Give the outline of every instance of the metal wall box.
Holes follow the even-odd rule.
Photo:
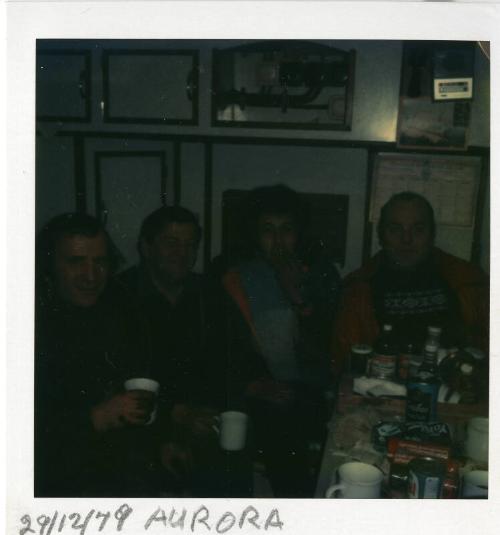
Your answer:
[[[312,42],[284,41],[262,41],[225,49],[214,49],[213,57],[212,125],[217,126],[237,126],[266,128],[336,130],[351,130],[355,53]]]

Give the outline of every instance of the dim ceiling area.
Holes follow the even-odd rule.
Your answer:
[[[37,42],[36,103],[37,125],[36,228],[55,214],[75,210],[86,211],[106,219],[109,229],[130,264],[136,261],[135,242],[139,223],[146,214],[162,204],[182,204],[198,214],[205,230],[199,271],[223,249],[230,191],[242,192],[263,184],[284,183],[311,197],[323,207],[328,197],[342,206],[342,218],[320,221],[319,226],[342,223],[332,246],[342,270],[350,271],[375,249],[373,207],[398,187],[419,189],[439,205],[441,239],[453,245],[446,248],[489,269],[489,171],[490,79],[488,43],[447,41],[342,40],[332,41],[122,40],[41,40]],[[411,181],[406,174],[409,166],[418,170]]]

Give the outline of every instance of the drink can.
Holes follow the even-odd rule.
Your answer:
[[[442,489],[446,471],[446,463],[442,461],[429,457],[418,457],[409,462],[408,467],[408,497],[415,499],[435,499],[441,497]]]
[[[434,422],[437,418],[437,404],[439,389],[439,383],[424,382],[416,380],[410,380],[407,385],[406,420],[409,422]]]

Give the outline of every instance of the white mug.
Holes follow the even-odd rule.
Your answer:
[[[488,471],[482,470],[473,470],[463,475],[462,488],[461,496],[464,498],[488,498]]]
[[[474,417],[469,420],[467,427],[467,436],[465,442],[465,452],[468,457],[476,461],[488,463],[489,422],[489,419],[482,417]]]
[[[339,483],[328,488],[326,492],[326,498],[334,498],[336,492],[340,490],[341,498],[354,499],[367,499],[380,497],[381,484],[383,479],[383,473],[377,468],[372,465],[360,462],[349,462],[340,466],[338,470]]]
[[[132,391],[137,390],[150,392],[157,396],[160,388],[160,384],[156,381],[152,379],[146,378],[132,378],[124,381],[124,387],[126,391]],[[155,421],[157,413],[157,407],[155,403],[155,406],[148,421],[145,425],[149,425]]]
[[[242,450],[245,446],[246,440],[248,416],[245,413],[236,411],[226,411],[228,412],[221,413],[218,419],[220,423],[219,428],[214,428],[219,432],[220,436],[219,442],[222,449],[229,451],[237,451]]]

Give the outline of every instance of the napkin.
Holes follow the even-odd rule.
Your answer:
[[[406,386],[387,380],[362,376],[354,379],[353,387],[353,391],[364,396],[375,396],[373,397],[387,396],[406,397]]]

